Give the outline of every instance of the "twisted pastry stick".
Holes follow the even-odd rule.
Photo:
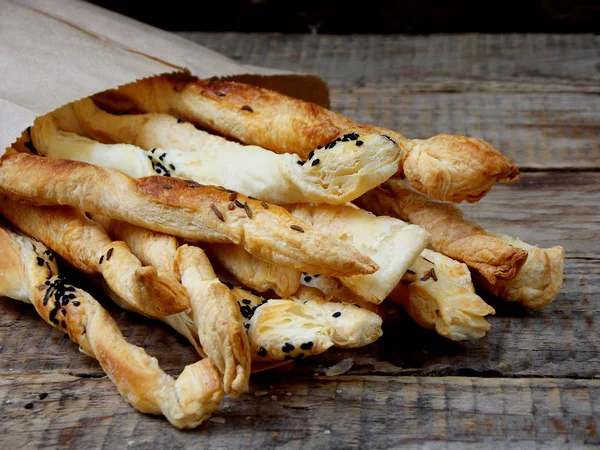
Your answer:
[[[498,280],[495,284],[491,284],[484,278],[475,274],[476,284],[486,290],[506,301],[519,303],[528,308],[540,309],[550,304],[556,297],[562,285],[564,260],[565,251],[563,247],[557,246],[543,249],[526,243],[518,239],[503,234],[491,233],[491,235],[515,247],[527,251],[529,256],[516,277],[510,280]]]
[[[375,133],[387,136],[399,144],[403,150],[399,171],[415,188],[439,200],[458,202],[464,201],[475,202],[484,196],[496,182],[513,183],[519,179],[518,169],[504,156],[483,140],[454,135],[443,134],[424,140],[412,140],[390,130],[368,125],[359,125],[348,118],[318,106],[267,89],[230,81],[204,80],[189,82],[165,76],[145,80],[119,88],[117,93],[132,101],[140,111],[166,113],[188,120],[202,127],[242,142],[247,145],[258,145],[279,153],[296,153],[306,159],[309,152],[332,141],[346,133]]]
[[[39,157],[9,150],[0,160],[0,190],[6,194],[20,196],[38,204],[49,205],[70,205],[80,210],[103,215],[156,231],[189,239],[217,243],[236,243],[260,258],[283,266],[332,275],[348,275],[372,273],[379,268],[371,259],[359,253],[355,248],[336,239],[327,237],[291,216],[285,209],[248,198],[226,190],[168,177],[149,177],[135,180],[120,172],[79,162]]]
[[[425,329],[435,329],[438,334],[455,341],[471,340],[483,337],[490,328],[489,322],[485,319],[486,315],[495,314],[495,310],[481,299],[474,291],[465,286],[464,278],[452,263],[445,262],[435,264],[423,257],[418,257],[396,288],[388,297],[392,302],[403,305],[411,318]],[[444,259],[443,254],[435,257],[439,261]]]
[[[116,168],[134,177],[168,173],[174,176],[206,184],[219,185],[265,201],[278,204],[299,202],[340,204],[354,199],[396,174],[401,149],[388,139],[376,134],[363,134],[329,149],[314,149],[307,161],[294,154],[277,154],[256,146],[245,146],[205,132],[166,114],[148,114],[116,116],[99,109],[89,98],[63,107],[50,115],[38,118],[31,130],[33,142],[38,151],[45,156],[88,162],[103,166]],[[84,139],[80,134],[96,140]],[[359,139],[363,145],[356,146]],[[104,142],[117,145],[99,144]]]
[[[250,347],[238,305],[235,299],[228,288],[218,280],[207,258],[202,250],[196,247],[185,245],[178,249],[176,259],[176,267],[182,278],[182,283],[186,288],[192,307],[193,322],[196,326],[200,342],[204,350],[222,373],[225,392],[235,397],[242,393],[247,391],[251,369]]]
[[[456,206],[433,201],[411,190],[402,182],[391,180],[380,187],[369,192],[353,203],[378,215],[388,215],[424,227],[431,235],[431,246],[435,250],[461,262],[478,271],[491,284],[495,284],[497,280],[507,280],[515,277],[527,259],[527,251],[512,246],[488,233],[476,223],[464,220],[462,211]]]
[[[66,283],[65,278],[58,273],[56,262],[48,257],[49,251],[45,246],[2,225],[0,229],[0,248],[3,256],[0,260],[0,294],[33,304],[39,315],[49,324],[68,334],[71,340],[80,346],[80,350],[87,355],[96,359],[113,382],[124,399],[140,412],[163,415],[177,428],[194,428],[206,420],[219,405],[223,396],[219,373],[210,360],[206,359],[187,366],[176,380],[161,370],[156,359],[147,355],[143,349],[127,343],[109,314],[89,294]],[[44,264],[39,265],[39,259],[44,259]]]
[[[161,317],[180,312],[190,308],[182,286],[170,272],[158,272],[154,267],[143,266],[123,241],[113,241],[101,227],[69,207],[37,207],[7,199],[0,202],[0,212],[15,226],[24,232],[45,244],[77,268],[90,275],[102,275],[108,286],[134,311],[153,317]]]

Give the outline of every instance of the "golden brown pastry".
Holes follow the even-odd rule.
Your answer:
[[[121,87],[117,92],[132,101],[140,111],[165,113],[186,119],[202,127],[250,145],[257,145],[279,153],[296,153],[306,158],[309,152],[344,135],[351,136],[355,133],[375,133],[387,136],[399,144],[404,151],[399,171],[415,187],[428,195],[441,200],[458,202],[465,201],[474,202],[484,196],[496,182],[513,183],[519,179],[518,169],[504,156],[483,140],[453,135],[443,134],[424,140],[411,140],[393,131],[368,125],[359,125],[348,118],[318,106],[267,89],[236,82],[217,80],[186,82],[167,77],[157,77]]]
[[[424,229],[415,225],[408,225],[400,220],[389,217],[378,217],[353,205],[317,205],[297,204],[287,206],[288,211],[295,217],[311,225],[322,232],[346,242],[350,243],[362,253],[373,259],[381,267],[376,273],[369,275],[361,275],[349,277],[340,277],[341,283],[366,301],[377,304],[381,303],[399,282],[403,274],[427,245],[430,237]]]
[[[490,325],[485,318],[486,315],[495,314],[495,310],[487,304],[475,293],[461,285],[460,279],[450,276],[439,267],[420,256],[407,272],[395,290],[390,294],[389,298],[392,302],[403,305],[412,319],[425,329],[434,329],[440,335],[455,341],[471,340],[483,337],[489,329]]]
[[[388,215],[424,227],[431,235],[431,248],[465,264],[481,273],[492,285],[498,280],[505,280],[514,278],[527,259],[527,251],[512,246],[488,233],[477,224],[464,219],[462,211],[456,206],[433,201],[411,190],[402,181],[390,180],[381,187],[371,191],[355,201],[357,205],[378,215]]]
[[[219,405],[223,397],[219,372],[208,358],[187,366],[176,380],[161,370],[156,359],[150,356],[141,348],[127,343],[109,314],[87,293],[68,284],[63,276],[58,273],[56,261],[50,259],[51,252],[42,244],[1,225],[0,230],[0,247],[2,254],[0,261],[0,294],[33,304],[39,315],[49,324],[67,334],[72,341],[79,345],[82,352],[98,361],[125,400],[142,413],[163,414],[171,424],[179,428],[194,428],[206,420]]]
[[[441,253],[428,249],[424,249],[420,256],[427,261],[433,264],[440,270],[453,279],[453,281],[457,283],[475,294],[475,288],[472,281],[471,273],[467,265],[461,262],[455,260]]]
[[[38,207],[7,199],[0,201],[0,211],[14,226],[48,246],[74,266],[90,275],[102,275],[108,286],[134,311],[153,317],[161,317],[180,312],[190,308],[184,289],[174,276],[168,272],[158,272],[154,267],[143,266],[130,250],[124,242],[114,241],[96,223],[69,207]],[[40,265],[45,263],[40,259]]]
[[[513,246],[527,251],[529,255],[526,262],[515,278],[508,280],[498,280],[493,286],[482,277],[475,275],[477,285],[506,301],[520,303],[525,307],[538,309],[549,305],[559,292],[563,282],[564,248],[560,246],[556,246],[549,248],[540,248],[528,244],[518,239],[503,234],[491,233],[491,235]]]
[[[260,259],[245,251],[242,247],[231,244],[212,244],[208,249],[210,256],[214,258],[238,280],[244,285],[259,292],[266,292],[271,290],[279,296],[286,299],[298,289],[300,281],[300,271],[279,266]]]
[[[174,178],[154,176],[135,180],[118,171],[79,162],[53,159],[8,151],[0,160],[0,193],[19,196],[41,205],[70,205],[82,211],[103,215],[156,231],[193,240],[217,243],[236,243],[257,257],[283,266],[312,272],[343,276],[374,273],[379,267],[369,258],[361,254],[353,247],[341,241],[321,234],[292,216],[283,208],[248,198],[227,190]]]
[[[177,250],[176,267],[188,294],[192,308],[192,315],[202,347],[217,367],[224,377],[223,386],[226,393],[235,397],[248,390],[251,360],[250,347],[238,304],[231,292],[216,276],[208,259],[202,250],[194,246],[183,245]]]
[[[192,124],[178,121],[175,117],[164,114],[150,114],[115,116],[97,108],[91,99],[85,99],[63,107],[58,112],[37,119],[31,130],[32,140],[41,155],[86,162],[106,167],[115,168],[135,178],[167,173],[172,176],[192,180],[204,184],[219,185],[262,200],[278,204],[301,202],[341,204],[356,198],[395,174],[400,157],[400,148],[388,139],[376,134],[363,134],[357,137],[364,145],[357,146],[354,141],[340,142],[332,149],[314,149],[307,161],[294,154],[277,154],[256,146],[245,146],[197,129]],[[77,116],[78,122],[73,126],[72,115]],[[87,139],[80,135],[82,127],[84,135],[95,140]],[[65,114],[67,109],[73,110],[71,114]]]

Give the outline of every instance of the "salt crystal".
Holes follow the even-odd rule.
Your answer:
[[[326,376],[335,376],[343,374],[347,372],[352,368],[353,364],[353,358],[347,358],[342,360],[338,363],[324,370]]]

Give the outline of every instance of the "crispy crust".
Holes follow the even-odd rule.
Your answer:
[[[7,250],[16,257],[12,258],[12,271],[18,272],[22,290],[27,293],[27,302],[31,302],[40,316],[49,324],[68,334],[71,340],[80,346],[80,350],[87,355],[96,359],[113,382],[124,399],[139,411],[152,414],[162,414],[177,428],[194,428],[206,420],[219,405],[223,397],[219,373],[210,360],[206,359],[187,366],[176,380],[162,371],[155,358],[151,357],[141,348],[127,343],[109,314],[88,293],[67,284],[65,279],[58,273],[56,261],[49,261],[46,247],[35,241],[5,227],[0,227],[0,246],[3,256]],[[0,276],[0,295],[11,295],[12,291],[5,276]],[[36,261],[42,257],[47,263],[40,266]]]
[[[6,199],[0,202],[0,212],[15,226],[24,232],[45,244],[77,268],[90,275],[102,275],[108,286],[134,311],[157,318],[184,311],[190,307],[184,289],[170,272],[158,272],[154,267],[143,266],[131,252],[124,242],[112,241],[101,227],[69,207],[38,207]]]
[[[287,298],[299,288],[301,272],[297,270],[282,267],[262,260],[245,251],[242,247],[230,244],[214,244],[209,247],[208,253],[213,257],[239,281],[244,285],[259,292],[266,292],[271,290],[279,296],[283,298]]]
[[[492,284],[499,280],[505,280],[514,278],[527,259],[527,251],[512,246],[489,234],[477,224],[464,219],[462,211],[456,206],[433,201],[420,194],[408,189],[404,183],[391,179],[381,187],[369,192],[353,203],[379,215],[388,215],[424,227],[432,236],[431,245],[433,249],[452,258],[463,262],[480,273]]]
[[[390,294],[389,299],[394,303],[403,305],[412,319],[425,329],[434,329],[440,335],[455,341],[471,340],[483,337],[490,328],[489,322],[485,319],[486,315],[495,314],[495,310],[474,293],[463,285],[461,277],[457,277],[453,271],[446,272],[450,266],[446,264],[438,266],[420,256],[412,265],[394,291]]]
[[[41,155],[87,162],[106,167],[113,167],[133,177],[147,176],[168,171],[171,176],[192,180],[205,184],[220,185],[259,199],[278,204],[299,202],[340,204],[354,199],[391,177],[396,171],[400,156],[400,148],[388,139],[376,134],[357,134],[351,139],[336,142],[326,149],[314,149],[308,162],[293,154],[280,155],[256,146],[245,146],[197,129],[192,125],[165,114],[148,114],[116,116],[99,109],[89,98],[64,107],[48,116],[38,118],[31,130],[34,143]],[[360,140],[362,145],[355,145]]]
[[[309,226],[292,217],[285,209],[271,204],[266,209],[262,202],[238,195],[236,205],[242,205],[229,211],[231,191],[173,178],[159,176],[133,179],[120,172],[79,162],[40,157],[9,151],[0,160],[0,190],[9,195],[20,196],[41,205],[70,205],[80,210],[103,215],[156,231],[193,240],[217,243],[236,243],[257,257],[286,267],[335,275],[371,274],[379,268],[373,261],[349,245],[315,231]]]
[[[550,304],[558,294],[562,285],[565,249],[559,245],[549,248],[539,248],[528,244],[518,239],[502,234],[492,233],[493,236],[515,247],[526,250],[529,255],[526,262],[514,279],[508,280],[499,280],[493,286],[482,277],[475,275],[477,285],[506,301],[519,303],[528,308],[540,309]]]
[[[235,397],[248,390],[251,360],[249,342],[240,311],[236,300],[229,290],[216,276],[209,261],[202,250],[194,246],[183,245],[178,249],[176,259],[176,267],[188,294],[192,308],[192,315],[197,328],[199,340],[204,350],[215,364],[223,376],[223,385],[226,393]]]
[[[519,179],[518,169],[505,157],[487,142],[469,137],[444,134],[424,140],[411,140],[393,131],[370,125],[360,125],[346,117],[312,104],[263,88],[230,81],[204,80],[187,83],[176,82],[167,77],[158,77],[121,87],[118,92],[132,101],[142,111],[167,113],[184,118],[198,125],[247,144],[258,145],[279,153],[297,153],[305,159],[310,151],[329,142],[347,132],[376,133],[388,136],[400,145],[404,152],[398,173],[405,176],[414,187],[439,200],[458,202],[463,201],[474,202],[483,197],[496,182],[513,183]]]

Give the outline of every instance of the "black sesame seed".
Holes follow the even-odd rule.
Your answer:
[[[295,346],[289,343],[285,343],[282,347],[282,351],[286,353],[288,353],[294,350],[295,348]]]
[[[40,257],[36,257],[37,261],[37,265],[39,266],[43,266],[45,262],[45,260],[44,259]]]
[[[24,408],[27,409],[33,409],[33,405],[34,407],[33,403],[26,403],[28,404],[24,405]]]
[[[66,328],[66,324],[65,321],[61,321],[61,326],[64,328]]]
[[[217,94],[219,97],[223,97],[227,95],[226,94],[222,92],[218,92]]]
[[[320,277],[320,274],[314,274],[313,276],[316,278]]]
[[[311,164],[312,167],[313,165],[313,167],[319,164],[320,162],[320,161],[318,158],[314,160]]]
[[[41,393],[40,395],[39,393],[39,397],[38,395],[39,400],[43,400],[47,398],[48,396],[48,394],[46,393]]]
[[[359,140],[357,140],[355,144],[357,145],[355,146],[361,146],[365,143],[363,141]]]
[[[245,327],[247,329],[249,329],[250,328],[250,324],[246,324]]]
[[[313,343],[314,342],[310,341],[309,342],[301,344],[300,348],[303,350],[308,350],[312,349],[313,345]]]
[[[242,303],[246,305],[250,305],[252,302],[252,301],[248,299],[244,299],[243,298]]]
[[[231,290],[232,290],[234,286],[232,286],[234,285],[228,282],[224,282],[223,284],[224,284]]]
[[[305,278],[304,276],[304,281],[306,282],[310,282],[312,279],[312,277],[310,276],[306,276]]]
[[[177,121],[177,123],[182,123],[185,121],[181,118],[178,118]]]
[[[356,303],[353,305],[359,308],[361,308],[359,304]]]
[[[256,296],[260,296],[260,295],[256,290],[252,290],[250,291],[252,295]]]
[[[175,166],[173,164],[169,164],[169,167],[173,170],[175,170]]]
[[[74,301],[72,302],[73,306],[80,306],[80,302],[78,301]]]
[[[110,248],[107,253],[106,256],[106,260],[109,261],[113,253],[114,249],[115,248]]]
[[[308,156],[309,156],[308,160],[311,160],[314,155],[315,151],[314,153],[314,150],[310,152]]]
[[[166,153],[163,153],[159,158],[160,161],[163,161],[166,155]]]
[[[155,148],[154,147],[151,151],[151,153],[153,153],[158,149]]]
[[[332,313],[332,317],[337,318],[341,316],[341,312],[338,311],[333,314]]]
[[[294,224],[295,225],[290,225],[290,228],[294,230],[299,232],[304,233],[304,232],[303,228],[299,226]]]
[[[64,335],[64,339],[69,340],[70,340],[70,336],[69,335],[65,333]]]
[[[147,155],[148,159],[151,160],[153,159],[151,155]]]
[[[300,160],[298,160],[297,163],[298,164],[302,166],[306,163],[306,161]]]
[[[267,352],[265,348],[264,347],[260,347],[258,354],[261,357],[265,357],[267,356]]]
[[[386,138],[395,144],[397,143],[393,140],[393,139],[386,135],[381,135],[382,137]]]
[[[244,111],[247,111],[252,113],[253,111],[253,109],[248,105],[243,105],[240,109]]]
[[[302,353],[300,353],[293,359],[297,360],[301,360],[304,356],[304,354]]]
[[[104,255],[102,255],[99,260],[99,264],[102,264],[104,259]]]

